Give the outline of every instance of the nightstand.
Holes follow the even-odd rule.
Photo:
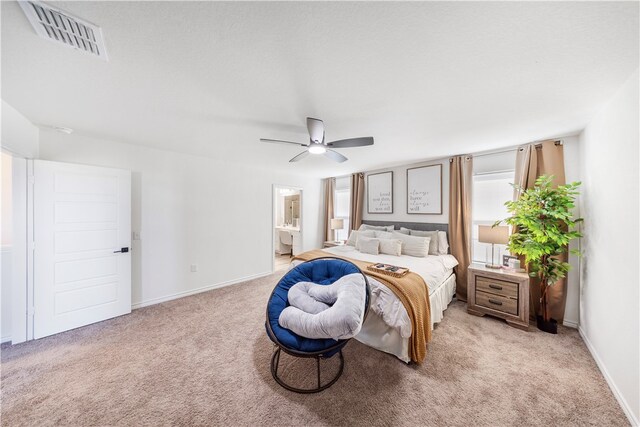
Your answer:
[[[341,241],[325,241],[323,245],[323,248],[326,248],[338,246],[343,246],[345,242]]]
[[[529,276],[525,273],[509,272],[505,270],[488,268],[481,264],[471,264],[468,269],[467,310],[469,314],[480,316],[489,315],[506,320],[509,325],[522,329],[527,330],[529,323]]]

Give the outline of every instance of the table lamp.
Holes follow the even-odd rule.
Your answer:
[[[509,226],[498,226],[494,227],[485,225],[479,225],[479,236],[478,241],[482,243],[489,243],[492,245],[492,249],[491,262],[486,264],[486,268],[499,268],[502,266],[499,264],[494,264],[494,250],[495,244],[507,244],[509,240]]]
[[[337,230],[345,228],[344,227],[344,219],[343,219],[333,218],[335,219],[331,219],[331,227],[330,227],[334,232],[334,241],[337,241]]]

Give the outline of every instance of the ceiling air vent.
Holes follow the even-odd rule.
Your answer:
[[[101,28],[61,10],[39,1],[20,1],[19,3],[30,22],[38,35],[46,39],[75,49],[100,58],[104,60],[108,59]]]

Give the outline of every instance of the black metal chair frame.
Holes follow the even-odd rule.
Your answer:
[[[350,339],[340,340],[334,345],[328,348],[314,352],[304,352],[288,348],[279,341],[272,329],[269,320],[268,306],[267,308],[266,317],[266,323],[267,331],[274,341],[274,352],[271,358],[270,366],[272,375],[274,379],[279,385],[288,390],[293,392],[307,394],[320,392],[330,387],[339,379],[343,372],[344,366],[344,357],[342,353],[342,348],[348,343]],[[278,376],[278,371],[280,356],[282,351],[294,357],[309,358],[315,358],[317,367],[317,377],[318,387],[310,389],[303,389],[294,387],[288,384]],[[328,357],[323,356],[327,354],[339,349],[338,353],[340,360],[339,368],[337,373],[330,381],[323,385],[321,382],[321,373],[320,360],[332,358],[335,354]],[[342,261],[354,265],[365,279],[366,293],[366,304],[363,319],[363,324],[367,316],[369,311],[371,296],[369,282],[367,277],[358,266],[351,262],[340,258],[332,257],[324,257],[304,262],[313,262],[321,260],[333,259]],[[270,301],[278,286],[276,285],[269,298]]]

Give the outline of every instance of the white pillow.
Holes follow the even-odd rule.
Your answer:
[[[380,253],[392,255],[396,256],[400,256],[402,252],[402,241],[398,239],[382,239],[382,237],[379,241],[379,249]]]
[[[357,231],[355,230],[351,232],[351,233],[346,244],[350,246],[356,246],[357,240],[360,235],[368,237],[375,237],[375,233],[373,230]]]
[[[360,235],[357,240],[356,249],[363,253],[378,255],[379,253],[379,245],[380,241],[378,239],[366,237]]]
[[[402,241],[402,254],[418,257],[427,257],[429,253],[429,246],[430,238],[426,237],[414,236],[407,235],[398,232],[394,232],[393,235],[394,239],[398,239]]]
[[[375,235],[376,238],[381,239],[389,239],[393,238],[393,234],[391,232],[383,231],[374,231]]]
[[[448,254],[449,244],[448,245],[448,240],[446,232],[442,231],[438,231],[438,254],[440,255],[444,255]]]
[[[393,225],[385,226],[376,226],[364,224],[361,224],[360,229],[359,227],[358,231],[367,230],[373,230],[386,231],[390,232],[394,231],[394,227]]]
[[[396,232],[398,232],[406,235],[410,235],[411,230],[403,227],[401,227],[399,231]]]
[[[438,231],[427,231],[411,230],[410,233],[411,236],[430,237],[429,255],[439,255],[438,237],[437,239]]]

